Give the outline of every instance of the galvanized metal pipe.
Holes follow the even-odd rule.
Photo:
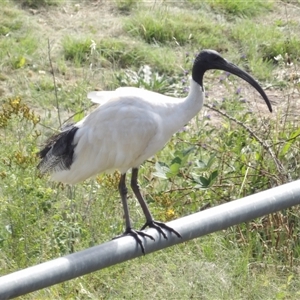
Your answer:
[[[300,180],[293,182],[237,200],[169,222],[168,225],[172,227],[182,235],[182,239],[168,233],[168,240],[163,239],[156,230],[152,229],[146,231],[155,238],[155,242],[144,238],[145,249],[147,254],[186,241],[244,222],[296,205],[300,204]],[[132,237],[127,236],[69,255],[56,259],[0,277],[0,300],[9,299],[28,293],[105,268],[137,257],[142,255],[140,248]]]

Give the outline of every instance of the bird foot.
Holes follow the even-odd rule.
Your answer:
[[[143,254],[145,255],[145,249],[142,241],[140,237],[146,238],[144,237],[146,237],[154,241],[156,240],[151,236],[152,235],[147,234],[142,231],[138,230],[135,230],[131,228],[127,228],[124,233],[120,235],[113,238],[114,239],[116,239],[127,235],[131,235],[137,242],[141,248]]]
[[[151,221],[147,221],[141,229],[142,230],[143,230],[148,226],[152,228],[154,228],[166,239],[168,239],[166,235],[162,229],[162,228],[175,234],[177,237],[182,238],[182,237],[177,231],[170,227],[165,224],[165,223],[152,220]]]

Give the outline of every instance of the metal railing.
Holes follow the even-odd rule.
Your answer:
[[[181,239],[167,232],[168,240],[165,240],[156,230],[152,229],[146,231],[155,238],[155,242],[148,239],[144,239],[144,243],[146,254],[150,253],[220,230],[225,229],[231,226],[284,209],[300,204],[300,180],[293,182],[218,206],[169,222],[168,225],[172,227],[182,235]],[[59,258],[22,270],[0,277],[0,300],[9,299],[44,288],[68,280],[138,257],[142,255],[141,249],[132,237],[126,236],[82,251]]]

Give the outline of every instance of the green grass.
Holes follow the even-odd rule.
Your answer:
[[[198,0],[186,0],[184,4],[189,5],[194,9],[198,9],[203,11],[208,11],[212,10],[223,15],[227,18],[231,20],[232,18],[249,17],[253,17],[264,14],[273,9],[274,1],[264,1],[258,0],[250,1],[236,0],[238,1],[230,0],[208,0],[204,1]]]
[[[231,0],[211,0],[213,1],[208,1],[212,8],[217,10],[220,9],[225,11],[225,13],[228,13],[235,16],[241,16],[241,15],[245,16],[252,17],[259,14],[265,13],[272,8],[273,4],[273,1],[263,1],[259,0],[249,1],[237,0],[239,1]]]
[[[300,40],[296,37],[291,37],[282,31],[282,29],[276,26],[262,27],[262,26],[251,21],[251,20],[246,19],[237,22],[237,26],[234,27],[232,33],[232,38],[240,45],[243,55],[246,59],[251,71],[256,75],[256,77],[262,80],[271,79],[272,75],[272,70],[274,70],[275,57],[281,54],[283,57],[286,53],[294,57],[298,57],[299,53],[299,46]]]
[[[161,5],[144,1],[113,1],[108,6],[106,2],[84,1],[78,6],[69,1],[22,1],[26,8],[16,7],[16,2],[0,0],[0,133],[2,146],[0,152],[0,271],[2,275],[105,242],[124,230],[123,212],[118,193],[119,174],[103,175],[72,187],[50,182],[47,176],[41,178],[36,169],[38,159],[36,154],[46,139],[59,128],[59,120],[73,122],[82,118],[91,108],[86,95],[89,90],[108,90],[128,85],[141,87],[170,95],[186,97],[190,71],[195,53],[204,48],[213,48],[260,80],[274,104],[274,113],[270,115],[261,99],[252,88],[233,76],[220,72],[207,72],[204,81],[207,97],[204,108],[195,119],[173,137],[163,150],[143,164],[140,171],[140,184],[155,219],[167,221],[197,212],[206,206],[214,206],[300,178],[299,155],[298,93],[299,87],[299,39],[298,32],[300,16],[297,10],[283,2],[239,1],[189,1],[173,3],[166,1]],[[299,208],[295,207],[188,242],[21,297],[21,299],[175,299],[298,299],[300,287],[298,275],[300,253],[299,234]],[[138,229],[144,221],[136,201],[130,191],[129,202],[131,217]],[[29,6],[35,9],[43,11],[43,19],[27,10]],[[52,19],[54,15],[58,23],[41,22]],[[49,63],[48,38],[51,50]],[[283,59],[274,60],[280,53]],[[54,76],[57,90],[55,95]]]
[[[99,44],[99,51],[101,56],[105,59],[115,68],[120,68],[124,69],[129,68],[137,68],[137,69],[146,64],[150,65],[155,67],[158,71],[166,73],[174,73],[174,66],[176,63],[177,55],[167,47],[154,47],[137,42],[133,43],[129,41],[121,41],[117,39],[103,39]]]
[[[166,8],[161,10],[157,8],[146,11],[141,10],[136,12],[136,13],[125,21],[124,28],[131,36],[139,37],[149,44],[167,44],[172,47],[187,45],[196,45],[202,48],[213,48],[221,51],[228,46],[227,40],[224,37],[224,32],[226,29],[223,25],[218,22],[212,22],[204,13],[200,14],[188,14],[180,12],[173,12]],[[198,22],[200,18],[202,22]]]
[[[141,1],[139,0],[115,0],[116,5],[118,9],[121,13],[128,13],[134,9]]]
[[[22,0],[20,1],[14,1],[18,4],[24,7],[27,7],[35,9],[37,8],[51,6],[56,6],[64,2],[64,0]]]
[[[166,73],[174,73],[174,67],[177,58],[176,54],[167,47],[156,47],[138,42],[133,43],[129,40],[121,40],[113,38],[108,38],[95,42],[95,49],[91,51],[92,40],[88,39],[80,40],[67,37],[63,41],[63,51],[65,59],[73,62],[76,67],[84,65],[88,66],[92,63],[94,66],[108,68],[119,69],[134,68],[138,69],[143,65],[148,64],[155,67],[158,71]]]
[[[64,39],[62,44],[63,48],[64,56],[65,60],[69,60],[73,62],[76,66],[80,66],[85,62],[89,61],[89,56],[91,52],[91,46],[92,42],[91,39],[86,39],[81,40],[67,36]]]

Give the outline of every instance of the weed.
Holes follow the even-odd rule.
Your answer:
[[[169,48],[165,47],[153,47],[149,45],[145,45],[138,43],[133,43],[130,41],[121,41],[116,39],[108,38],[102,40],[96,44],[95,65],[106,68],[113,67],[113,69],[126,68],[138,69],[145,64],[149,64],[151,66],[155,66],[159,72],[170,73],[174,73],[174,64],[176,61],[176,56]]]
[[[16,20],[12,22],[5,21],[5,19],[1,22],[0,31],[0,35],[6,35],[13,31],[20,29],[22,25],[22,22],[18,20]]]
[[[169,92],[170,88],[170,84],[166,77],[162,75],[161,77],[157,72],[153,73],[151,69],[148,65],[142,67],[136,72],[131,70],[127,70],[123,72],[116,75],[116,77],[120,86],[133,86],[150,90],[161,93],[165,93]]]
[[[285,56],[286,55],[289,57],[290,63],[296,59],[296,61],[299,57],[300,53],[300,39],[293,37],[291,39],[287,39],[275,40],[273,42],[266,44],[262,45],[262,58],[266,60],[275,62],[275,58],[279,55]]]
[[[117,8],[120,12],[125,13],[129,13],[132,9],[136,7],[139,2],[141,2],[141,0],[115,0]]]
[[[213,48],[219,51],[226,48],[228,44],[223,34],[223,28],[217,23],[212,23],[205,14],[201,15],[201,23],[198,22],[199,18],[199,15],[190,14],[174,13],[167,10],[157,10],[153,9],[146,12],[142,11],[138,12],[134,17],[126,20],[124,24],[124,29],[129,33],[134,36],[140,37],[148,43],[151,44],[172,44],[173,46],[184,45],[197,45],[203,48]]]
[[[288,38],[278,27],[263,28],[249,20],[245,20],[238,22],[238,26],[233,29],[233,38],[238,42],[246,46],[245,50],[246,50],[245,54],[248,60],[255,57],[258,58],[260,57],[265,60],[274,60],[274,57],[280,54],[283,55],[287,53],[295,57],[297,57],[299,53],[298,51],[299,45],[299,39],[295,37]],[[255,52],[259,52],[259,57],[257,53],[255,56]],[[249,38],[249,34],[251,34],[251,38]]]
[[[74,62],[74,63],[77,67],[82,65],[89,60],[89,56],[91,51],[90,45],[91,47],[91,39],[86,39],[86,38],[82,40],[70,37],[71,36],[66,36],[63,40],[62,45],[65,59]]]
[[[61,4],[59,3],[63,3],[64,0],[22,0],[20,1],[16,1],[17,3],[24,7],[37,8],[44,6],[55,6]]]
[[[237,1],[233,0],[215,0],[211,1],[208,1],[212,8],[215,9],[221,9],[230,14],[236,16],[243,15],[248,16],[252,16],[266,12],[266,11],[271,9],[273,5],[271,1],[263,1],[259,0],[249,1],[245,1],[241,0]]]
[[[16,69],[23,68],[26,64],[26,60],[36,51],[37,43],[38,45],[36,38],[29,34],[20,38],[16,37],[7,37],[0,41],[1,50],[0,51],[0,59],[2,59],[4,65],[11,65],[12,69]],[[13,43],[16,47],[11,47]]]
[[[35,125],[40,121],[39,117],[35,115],[35,113],[31,111],[29,107],[25,104],[21,103],[21,99],[18,97],[13,99],[9,99],[8,103],[3,104],[2,106],[2,110],[0,113],[0,128],[2,127],[6,127],[9,121],[12,117],[16,115],[21,116],[29,121],[30,121]]]
[[[247,66],[253,73],[259,79],[270,79],[272,75],[272,71],[274,68],[272,65],[273,56],[270,56],[276,51],[280,49],[281,42],[286,40],[285,36],[282,33],[279,29],[275,27],[265,28],[258,25],[249,20],[245,19],[238,22],[237,26],[233,28],[232,33],[232,38],[242,45],[242,56]],[[279,46],[273,49],[275,45]],[[270,49],[272,49],[272,54],[271,53]],[[279,51],[276,55],[280,54]],[[266,45],[267,42],[270,45]],[[270,48],[271,43],[273,45]],[[295,53],[295,50],[292,51]]]

